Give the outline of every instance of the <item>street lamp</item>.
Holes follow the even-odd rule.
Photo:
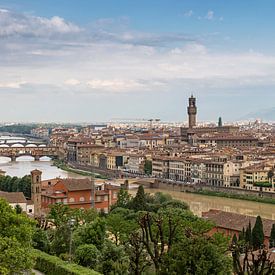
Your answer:
[[[72,234],[74,226],[76,222],[77,221],[73,218],[71,218],[68,222],[70,233],[69,248],[69,260],[70,264],[72,260]]]

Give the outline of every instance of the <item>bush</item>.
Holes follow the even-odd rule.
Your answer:
[[[34,254],[35,254],[37,258],[36,259],[35,269],[46,274],[47,275],[97,275],[101,274],[93,270],[80,266],[76,264],[71,264],[61,260],[61,259],[55,256],[52,256],[48,254],[38,250],[34,250]]]

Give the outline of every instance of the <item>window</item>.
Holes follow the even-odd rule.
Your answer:
[[[80,197],[79,200],[80,202],[84,202],[85,200],[85,198],[84,197]]]
[[[75,200],[72,196],[69,200],[70,203],[75,202]]]

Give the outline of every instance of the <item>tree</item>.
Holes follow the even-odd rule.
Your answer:
[[[126,255],[124,246],[117,246],[111,242],[107,240],[103,247],[100,258],[99,259],[99,265],[97,269],[104,274],[122,275],[126,275],[130,273],[128,272],[129,268],[129,257]]]
[[[46,252],[46,253],[49,252],[50,246],[50,244],[48,236],[47,231],[44,230],[40,228],[36,228],[35,232],[33,236],[33,247],[36,249]]]
[[[127,208],[129,205],[130,199],[131,201],[131,196],[126,189],[122,188],[121,188],[118,193],[118,197],[117,202],[113,205],[112,209],[116,208],[117,207]]]
[[[130,274],[139,275],[143,274],[151,264],[151,260],[148,260],[148,256],[149,256],[142,241],[142,236],[140,231],[138,230],[135,231],[131,233],[128,241],[125,246],[126,247],[126,251],[129,257],[130,261]]]
[[[127,219],[127,216],[125,216],[119,213],[111,212],[108,216],[106,220],[107,224],[107,230],[111,232],[115,239],[115,244],[117,245],[120,243],[124,243],[128,238],[131,232],[137,228],[138,226],[135,220],[131,219]]]
[[[15,210],[17,214],[21,214],[23,210],[20,205],[16,204],[15,209]]]
[[[274,247],[275,245],[275,224],[273,224],[272,227],[270,235],[270,247]]]
[[[144,173],[147,175],[151,175],[152,173],[152,162],[151,160],[147,160],[146,158],[144,165]]]
[[[236,244],[238,240],[237,239],[236,233],[235,235],[234,233],[232,240],[232,244]]]
[[[250,220],[247,228],[245,232],[245,241],[247,245],[251,246],[252,244],[252,234],[251,225]]]
[[[228,275],[232,274],[232,265],[230,257],[227,254],[227,240],[220,235],[215,235],[212,237],[208,237],[205,235],[189,233],[174,244],[171,250],[165,255],[160,273],[161,274],[185,274],[200,275],[204,274],[219,275],[219,274]]]
[[[83,245],[78,246],[75,252],[75,261],[76,263],[86,267],[93,268],[91,269],[95,268],[98,263],[98,261],[100,253],[94,244],[83,244]]]
[[[94,245],[100,250],[104,244],[104,242],[106,238],[106,225],[105,221],[101,218],[97,217],[93,222],[80,226],[75,230],[73,238],[76,247],[83,244],[92,244]]]
[[[143,211],[147,209],[146,202],[146,198],[143,186],[141,185],[139,185],[138,190],[135,197],[133,199],[131,204],[131,208],[135,210],[136,211]]]
[[[0,199],[0,264],[0,273],[3,274],[19,273],[23,270],[28,270],[33,266],[34,262],[34,256],[31,251],[32,240],[32,236],[34,231],[35,226],[35,222],[30,219],[24,214],[17,214],[14,209],[11,208],[6,201]]]
[[[255,224],[252,231],[252,245],[254,249],[258,249],[261,248],[264,242],[264,237],[263,226],[262,221],[260,216],[257,216]]]

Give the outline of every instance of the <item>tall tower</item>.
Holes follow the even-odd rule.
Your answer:
[[[189,99],[189,105],[187,109],[188,113],[189,121],[189,128],[192,128],[196,126],[196,117],[197,111],[196,102],[196,98],[191,95],[191,97]]]
[[[41,176],[42,172],[40,170],[34,169],[36,170],[31,171],[31,198],[34,204],[34,215],[36,216],[40,216],[41,214]]]

